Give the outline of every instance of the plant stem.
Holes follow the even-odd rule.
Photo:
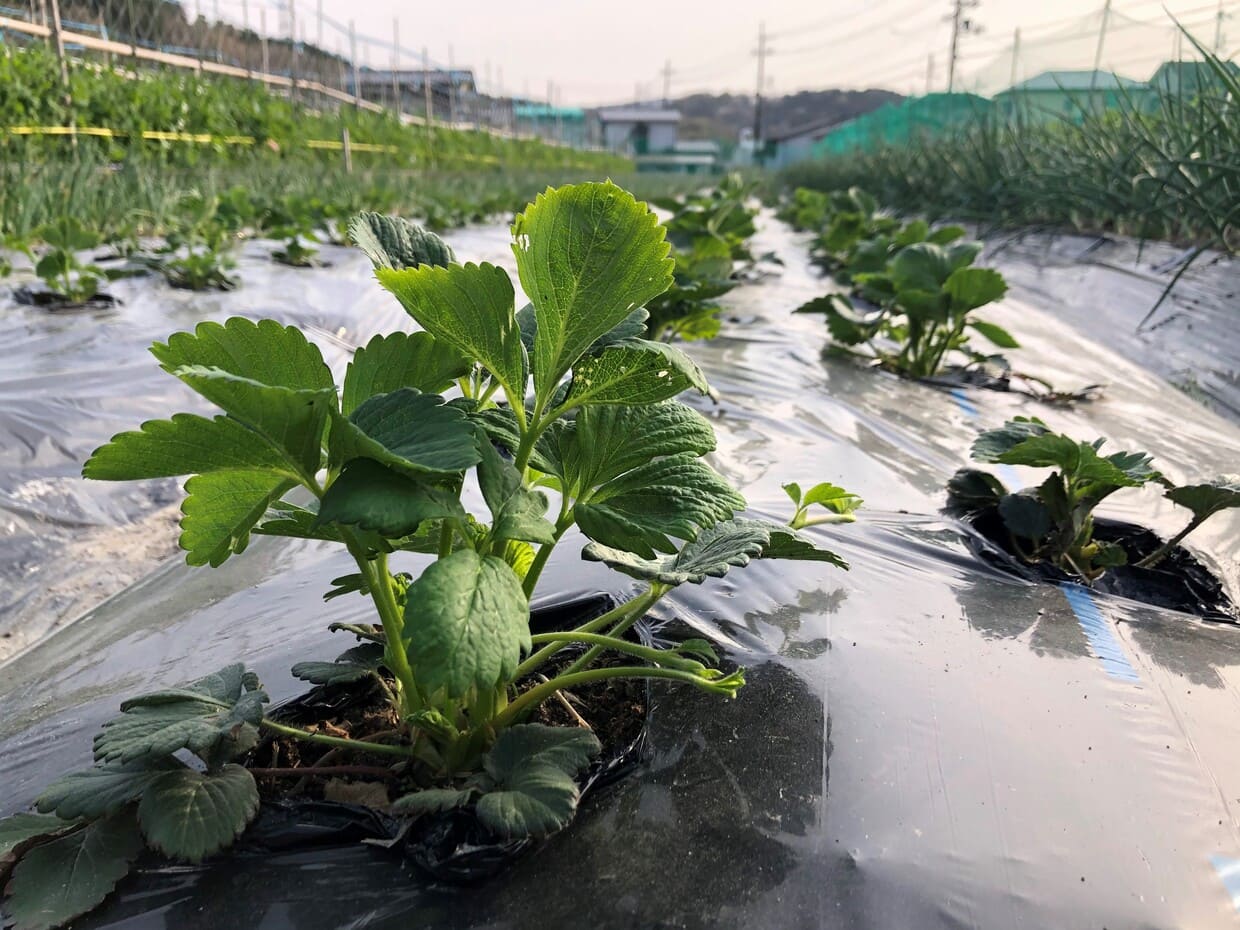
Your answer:
[[[326,734],[315,733],[282,724],[264,716],[261,722],[262,726],[272,731],[305,741],[358,752],[370,752],[398,757],[404,759],[410,758],[412,754],[410,748],[330,736]]]
[[[367,552],[351,531],[341,528],[341,535],[350,553],[359,567],[380,617],[385,636],[385,663],[400,686],[402,709],[406,715],[421,709],[421,704],[407,655],[403,648],[403,621],[391,585],[391,576],[388,570],[386,553],[381,553],[373,563],[367,556]]]
[[[676,667],[676,663],[684,663],[687,669],[690,666],[703,667],[701,663],[695,660],[686,659],[673,652],[630,642],[621,638],[593,633],[564,632],[556,633],[537,634],[531,638],[535,644],[556,642],[565,643],[584,643],[603,650],[614,650],[669,667]]]
[[[1143,568],[1151,568],[1155,566],[1174,550],[1185,537],[1203,523],[1210,514],[1202,516],[1195,516],[1183,530],[1166,542],[1154,552],[1137,562],[1134,567]]]
[[[632,611],[637,611],[639,616],[662,595],[662,591],[655,595],[653,586],[649,590],[631,601],[623,603],[577,628],[572,632],[583,633],[592,633],[624,621]],[[531,673],[543,664],[562,648],[560,644],[554,643],[535,652],[519,665],[513,677],[516,681]]]
[[[735,689],[729,684],[722,684],[693,673],[672,669],[643,666],[622,666],[588,670],[558,676],[536,686],[520,695],[502,712],[494,718],[494,726],[498,730],[510,724],[528,710],[532,709],[558,691],[581,685],[614,678],[636,678],[669,679],[690,683],[707,690],[727,693]]]
[[[644,615],[645,611],[657,601],[667,590],[661,586],[651,586],[650,599],[631,611],[612,626],[608,632],[610,638],[619,638],[626,632]],[[568,666],[561,674],[573,674],[588,668],[605,649],[603,645],[595,645],[588,649]]]
[[[396,773],[389,769],[376,766],[350,765],[326,765],[324,766],[287,767],[250,768],[249,771],[255,776],[284,777],[325,776],[345,775],[368,776],[389,779],[397,777]]]
[[[561,513],[555,527],[553,542],[540,545],[539,549],[523,582],[523,588],[527,598],[531,597],[553,550],[563,535],[573,523],[568,506],[568,498],[564,495]]]

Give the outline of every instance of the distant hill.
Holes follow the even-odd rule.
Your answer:
[[[861,91],[841,90],[802,91],[789,95],[763,99],[763,135],[807,124],[849,119],[873,111],[885,103],[903,100],[903,95],[884,90],[871,89]],[[752,96],[736,94],[695,94],[670,102],[681,114],[680,137],[686,139],[715,139],[723,141],[735,141],[741,128],[753,126],[754,105]]]

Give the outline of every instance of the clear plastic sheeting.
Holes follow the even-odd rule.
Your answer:
[[[1237,308],[1240,304],[1240,269],[1235,260],[1210,250],[1196,255],[1195,250],[1119,238],[1070,235],[1026,234],[991,243],[985,258],[993,262],[1032,303],[1052,309],[1059,318],[1232,420],[1240,423],[1240,341],[1235,338]],[[1107,372],[1091,376],[1114,381]],[[1166,289],[1174,280],[1175,288],[1163,299]]]
[[[1111,385],[1101,401],[1071,410],[1043,407],[1018,394],[943,391],[821,356],[826,327],[789,311],[827,287],[806,264],[803,239],[768,219],[754,250],[776,250],[788,264],[782,276],[734,290],[723,338],[688,346],[722,397],[690,401],[713,420],[721,444],[714,462],[767,517],[789,512],[781,482],[833,480],[868,501],[858,525],[812,529],[853,563],[848,574],[817,563],[758,563],[697,588],[681,588],[658,608],[715,640],[729,659],[748,665],[748,683],[731,703],[684,689],[655,688],[648,759],[636,774],[588,800],[572,826],[494,880],[464,889],[432,884],[407,863],[373,848],[320,849],[228,858],[194,869],[147,862],[106,906],[79,926],[113,928],[588,927],[980,928],[1229,928],[1240,923],[1233,901],[1240,864],[1240,742],[1235,738],[1240,674],[1240,630],[1072,588],[1030,584],[985,567],[970,554],[959,526],[939,515],[946,478],[964,462],[974,434],[1017,413],[1042,415],[1055,429],[1150,452],[1175,481],[1236,470],[1240,429],[1072,324],[1057,303],[1018,280],[1007,302],[980,314],[1012,330],[1027,348],[1011,353],[1018,366],[1067,388],[1105,378]],[[369,617],[361,597],[320,601],[327,580],[347,570],[348,556],[316,542],[260,540],[214,572],[170,560],[0,669],[0,814],[22,809],[55,774],[88,762],[91,734],[125,696],[245,660],[279,701],[302,690],[287,671],[294,660],[331,657],[343,645],[325,626]],[[138,346],[207,316],[272,314],[356,341],[401,319],[357,258],[342,254],[331,272],[250,272],[242,290],[222,298],[178,297],[145,289],[102,326],[119,327],[136,306],[151,318],[115,343],[105,367],[134,373],[103,397],[98,436],[170,409],[173,398]],[[560,548],[543,584],[549,598],[632,593],[626,579],[578,560],[579,538]],[[1235,513],[1214,518],[1190,542],[1237,596]],[[1153,492],[1117,494],[1103,511],[1171,533],[1186,519]],[[495,225],[452,235],[458,256],[512,264],[505,228]],[[75,436],[62,467],[96,440]],[[92,321],[76,320],[76,338],[89,341]],[[45,571],[73,570],[50,556]],[[157,485],[145,506],[162,507]]]

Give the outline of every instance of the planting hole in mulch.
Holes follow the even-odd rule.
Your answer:
[[[1135,563],[1159,549],[1163,542],[1153,531],[1135,524],[1095,517],[1094,539],[1120,545],[1127,552],[1128,564],[1110,568],[1089,586],[1095,591],[1128,599],[1156,607],[1188,613],[1213,621],[1240,623],[1240,612],[1214,574],[1183,546],[1177,547],[1153,568],[1140,568]],[[966,536],[966,543],[980,559],[1000,569],[1027,579],[1055,583],[1080,580],[1049,563],[1030,564],[1020,559],[1012,547],[1009,535],[996,509],[966,515],[954,511],[950,503],[946,511],[959,519],[973,531]]]
[[[107,293],[98,293],[83,301],[75,302],[56,292],[43,290],[35,290],[28,287],[16,288],[13,295],[18,304],[35,307],[56,313],[87,312],[114,308],[120,304],[119,299]]]
[[[339,846],[363,841],[398,850],[436,879],[453,882],[480,881],[502,870],[519,854],[537,845],[531,838],[509,840],[489,834],[470,807],[423,815],[411,822],[394,817],[386,810],[394,799],[432,784],[417,766],[393,767],[391,756],[344,751],[287,737],[266,735],[245,762],[257,780],[262,801],[260,815],[240,841],[241,848],[257,852],[316,846]],[[529,721],[554,726],[590,726],[602,744],[601,754],[578,778],[582,797],[634,771],[644,752],[649,692],[646,680],[620,678],[596,682],[564,692],[542,704]],[[380,686],[372,677],[351,683],[320,685],[275,709],[271,716],[279,721],[339,738],[386,742],[400,739],[399,724]],[[530,626],[538,632],[575,626],[613,606],[609,598],[594,598],[535,611]],[[602,655],[593,667],[624,666],[627,657]],[[566,658],[547,667],[544,674],[553,676],[576,657],[566,651]],[[650,638],[645,626],[638,624],[629,635],[641,640]],[[521,682],[521,691],[541,682],[542,675]]]

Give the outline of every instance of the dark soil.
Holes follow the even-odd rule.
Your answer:
[[[1154,568],[1138,568],[1135,563],[1156,551],[1164,543],[1155,533],[1138,525],[1095,517],[1094,538],[1123,546],[1130,564],[1109,569],[1091,585],[1091,589],[1158,607],[1192,614],[1211,620],[1238,622],[1240,615],[1222,585],[1212,572],[1183,547],[1178,547]],[[960,516],[981,538],[970,537],[970,547],[984,561],[1025,578],[1056,583],[1081,580],[1047,563],[1029,564],[1020,559],[1011,547],[1009,535],[996,509]],[[995,548],[984,546],[983,540]]]
[[[266,734],[246,763],[255,774],[263,801],[290,799],[327,800],[361,804],[381,809],[398,796],[428,785],[416,770],[393,772],[393,756],[335,749],[280,735]],[[562,693],[564,701],[553,697],[538,708],[531,721],[556,726],[579,726],[584,719],[604,746],[599,758],[608,768],[630,755],[646,724],[647,689],[645,680],[618,679],[594,683]],[[279,708],[271,715],[282,722],[340,738],[399,743],[398,720],[373,679],[358,683],[318,687]],[[593,667],[627,664],[625,657],[603,655]],[[539,683],[539,679],[526,679],[520,691]],[[546,674],[552,677],[559,669],[549,665]]]
[[[118,299],[106,293],[98,293],[83,302],[71,302],[63,295],[50,291],[34,290],[26,286],[14,290],[14,298],[19,304],[37,307],[53,312],[81,312],[113,308],[120,303]]]

